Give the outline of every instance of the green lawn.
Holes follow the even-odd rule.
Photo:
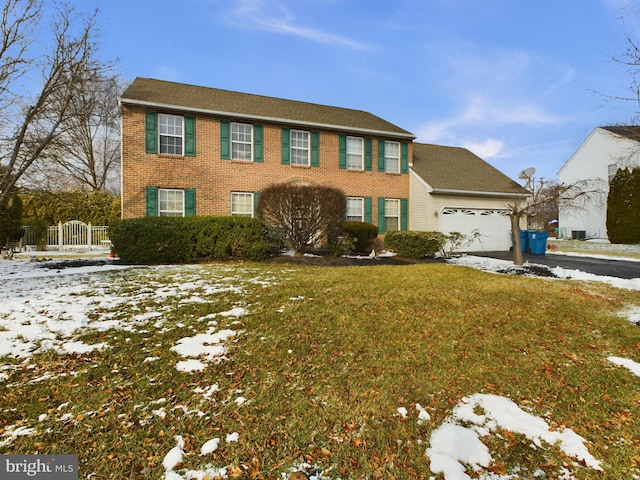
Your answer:
[[[0,391],[0,453],[78,453],[81,479],[164,478],[163,458],[176,444],[176,434],[185,439],[183,462],[165,478],[214,478],[219,468],[228,477],[279,479],[301,465],[318,478],[443,479],[431,473],[427,451],[432,433],[451,417],[453,409],[465,398],[480,392],[509,398],[527,412],[544,419],[555,432],[570,429],[585,439],[589,453],[602,462],[602,473],[583,465],[551,444],[536,445],[523,435],[499,427],[481,440],[490,448],[493,462],[487,471],[529,478],[559,478],[563,470],[578,478],[627,479],[640,474],[640,378],[606,360],[610,355],[640,361],[640,328],[617,314],[633,306],[640,308],[640,292],[615,289],[601,284],[505,276],[443,264],[361,267],[305,267],[286,265],[234,264],[125,270],[99,275],[101,292],[129,300],[91,311],[92,320],[117,319],[121,324],[136,323],[133,329],[86,330],[74,338],[88,344],[107,343],[109,348],[82,354],[62,355],[51,350],[22,359],[3,358],[5,378]],[[183,358],[172,349],[182,338],[226,330],[234,331],[223,357],[209,358],[203,371],[188,373],[175,368]],[[201,445],[213,438],[221,439],[216,450],[200,456]],[[419,420],[417,403],[431,416],[428,421]],[[187,470],[200,471],[200,477],[188,477]],[[473,479],[482,472],[468,472]]]

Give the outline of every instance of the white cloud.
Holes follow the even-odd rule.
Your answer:
[[[371,46],[344,36],[336,35],[318,28],[300,25],[289,9],[280,2],[268,0],[236,0],[235,7],[231,11],[231,16],[243,26],[268,32],[294,36],[319,43],[364,51],[370,50]]]
[[[463,143],[463,147],[474,153],[474,154],[483,159],[486,159],[498,156],[502,151],[504,146],[504,142],[490,138],[481,143],[471,142],[467,143]]]

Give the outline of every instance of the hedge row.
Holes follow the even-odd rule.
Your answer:
[[[241,259],[260,260],[276,253],[279,247],[267,238],[259,221],[253,218],[239,217],[148,217],[144,218],[122,220],[110,225],[109,235],[114,251],[123,263],[134,264],[158,264],[191,263],[218,260]]]
[[[398,255],[405,258],[419,259],[426,257],[432,257],[438,252],[442,250],[447,240],[446,236],[440,232],[395,231],[387,232],[384,239],[385,247],[393,251]]]

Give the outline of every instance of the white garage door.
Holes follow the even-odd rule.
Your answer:
[[[478,209],[444,208],[440,215],[440,228],[443,233],[459,232],[473,239],[472,243],[461,248],[462,251],[508,251],[511,247],[509,210],[495,209]]]

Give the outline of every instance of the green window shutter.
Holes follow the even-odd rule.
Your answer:
[[[184,194],[184,210],[185,216],[196,216],[196,189],[185,189]]]
[[[364,200],[364,221],[367,223],[372,223],[372,197],[365,197]]]
[[[402,142],[401,145],[401,173],[408,173],[408,145],[406,142]]]
[[[151,154],[158,153],[157,142],[158,142],[157,127],[157,114],[154,112],[146,112],[145,119],[145,147],[146,153]]]
[[[282,128],[281,133],[282,155],[281,163],[289,165],[290,163],[290,129]]]
[[[260,192],[254,192],[253,195],[253,216],[254,218],[258,218],[257,210],[260,194]]]
[[[364,140],[365,152],[365,157],[364,161],[365,165],[365,171],[372,171],[372,139],[370,138],[365,138]]]
[[[400,228],[403,232],[408,230],[408,199],[403,197],[400,201],[401,205],[401,215],[400,224],[401,222]]]
[[[318,167],[320,166],[319,147],[319,132],[311,132],[311,166]]]
[[[195,117],[185,116],[184,119],[184,144],[185,156],[189,156],[192,157],[196,156],[196,148]]]
[[[253,140],[254,156],[253,161],[259,163],[263,162],[263,125],[253,125],[253,135],[254,139]]]
[[[230,122],[226,121],[220,121],[220,158],[225,160],[229,160],[231,151],[230,144]]]
[[[378,140],[378,171],[380,172],[384,172],[385,170],[385,141],[383,140]]]
[[[384,233],[386,229],[385,220],[385,198],[379,197],[378,200],[378,231],[380,234]]]
[[[339,168],[342,169],[346,169],[347,165],[346,156],[347,158],[346,151],[347,147],[346,149],[347,140],[345,135],[340,135],[339,138]]]
[[[158,187],[146,187],[146,193],[145,197],[146,203],[146,217],[153,217],[158,216]]]

